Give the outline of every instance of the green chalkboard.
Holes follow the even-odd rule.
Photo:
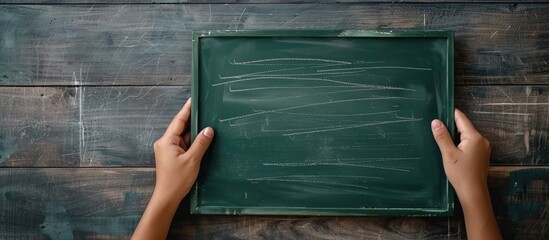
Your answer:
[[[443,171],[440,153],[432,137],[430,123],[432,119],[440,118],[453,130],[453,33],[445,31],[206,31],[193,33],[192,139],[200,129],[211,125],[216,131],[215,139],[203,160],[200,174],[191,196],[191,212],[195,214],[331,215],[423,215],[430,216],[451,215],[453,208],[453,192]]]

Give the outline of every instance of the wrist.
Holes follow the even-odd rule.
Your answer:
[[[473,187],[465,189],[461,189],[461,191],[456,191],[459,200],[464,212],[473,213],[477,212],[477,210],[483,210],[487,206],[491,206],[491,202],[489,193],[488,188],[486,184],[482,185]]]
[[[477,186],[473,187],[469,187],[464,189],[456,190],[456,193],[461,203],[464,204],[477,202],[481,200],[489,200],[489,195],[487,186]]]
[[[169,210],[176,210],[179,205],[181,201],[181,198],[175,197],[173,197],[173,194],[168,194],[155,188],[152,195],[150,200],[149,205],[153,205],[158,207],[159,208]]]

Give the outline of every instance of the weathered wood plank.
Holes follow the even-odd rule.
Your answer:
[[[186,87],[156,87],[98,87],[84,88],[83,95],[82,115],[83,127],[83,145],[80,166],[154,166],[154,159],[152,145],[163,133],[175,114],[179,111],[190,95],[190,89]]]
[[[79,123],[77,95],[77,89],[69,87],[57,87],[9,88],[0,88],[0,166],[77,166],[79,162],[79,145],[80,137],[78,123]]]
[[[126,239],[133,231],[151,194],[154,183],[154,169],[144,168],[107,168],[103,169],[87,168],[42,169],[16,168],[1,168],[0,173],[0,194],[0,239]],[[376,238],[391,239],[463,239],[465,235],[460,210],[456,210],[456,218],[403,218],[381,217],[333,217],[237,216],[188,216],[188,205],[182,204],[171,228],[170,239],[372,239]],[[489,180],[496,216],[506,239],[544,239],[548,237],[549,217],[547,209],[549,202],[549,168],[498,167],[491,170]]]
[[[430,30],[439,29],[455,30],[456,34],[456,83],[461,84],[549,84],[549,40],[549,4],[344,4],[231,4],[133,5],[43,5],[21,6],[6,5],[0,6],[0,85],[189,85],[191,60],[191,31],[196,30],[219,29],[422,29]]]
[[[0,88],[0,108],[0,160],[3,166],[30,167],[55,167],[78,166],[87,167],[110,166],[153,166],[152,143],[160,136],[171,119],[189,96],[189,88],[179,86],[149,87],[79,87],[75,88],[7,87]],[[531,86],[457,86],[456,91],[456,107],[460,108],[470,117],[477,127],[492,143],[492,165],[549,165],[549,85],[533,85]]]
[[[477,128],[492,144],[492,165],[549,165],[549,87],[540,85],[534,86],[465,86],[456,88],[455,105],[466,113],[475,124]]]
[[[1,185],[0,192],[0,239],[97,239],[126,238],[133,231],[152,192],[154,177],[154,171],[150,169],[80,169],[76,168],[54,169],[41,168],[29,169],[10,169],[2,168],[0,172]]]
[[[493,207],[501,230],[505,239],[549,239],[549,167],[530,168],[526,167],[492,167],[490,171],[488,182],[490,189]]]
[[[393,0],[113,0],[109,1],[101,0],[89,0],[85,1],[73,0],[26,0],[22,1],[16,0],[0,0],[0,4],[4,3],[5,4],[171,4],[190,3],[213,4],[234,4],[238,3],[261,4],[287,4],[310,3],[397,3],[423,3],[444,2],[475,3],[479,2],[484,3],[519,3],[523,4],[532,3],[544,3],[544,0],[478,0],[400,0],[397,1]]]
[[[188,87],[152,87],[46,87],[0,87],[0,159],[0,165],[11,167],[61,167],[80,166],[84,167],[105,166],[154,166],[152,144],[162,134],[174,115],[178,112],[190,94]]]

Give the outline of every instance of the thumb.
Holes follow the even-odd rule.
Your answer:
[[[194,141],[190,147],[187,153],[189,154],[196,159],[201,159],[208,148],[212,140],[214,134],[214,130],[210,127],[206,127],[208,128],[203,129],[196,137]]]
[[[437,119],[436,119],[431,122],[431,125],[433,136],[441,152],[443,158],[446,158],[448,156],[453,154],[457,149],[447,129],[441,121]]]

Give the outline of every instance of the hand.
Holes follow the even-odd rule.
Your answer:
[[[188,130],[188,123],[190,116],[191,101],[190,98],[180,111],[171,122],[163,136],[154,143],[154,147],[156,166],[156,185],[152,196],[138,225],[131,239],[165,239],[169,230],[170,224],[180,202],[189,191],[196,179],[199,171],[201,160],[212,140],[214,132],[212,128],[208,127],[202,130],[197,136],[192,145],[190,143],[190,133]]]
[[[440,120],[433,120],[431,124],[433,135],[440,149],[443,160],[444,169],[449,180],[455,189],[463,209],[468,239],[472,240],[479,239],[488,240],[492,239],[497,240],[502,238],[493,212],[488,189],[487,182],[490,154],[490,143],[475,128],[469,119],[460,111],[455,109],[455,121],[460,137],[460,143],[456,147],[448,131],[444,125]]]
[[[155,193],[163,197],[179,200],[178,202],[187,194],[196,180],[199,171],[201,160],[212,140],[214,132],[212,128],[208,127],[201,131],[197,136],[192,145],[190,145],[190,132],[188,128],[188,123],[190,116],[191,101],[189,99],[184,106],[171,122],[163,136],[154,143],[154,147],[156,166],[156,180]]]
[[[460,137],[460,144],[456,147],[444,124],[439,120],[433,120],[431,126],[433,131],[433,135],[440,149],[443,159],[444,170],[450,182],[456,190],[458,195],[463,195],[469,190],[481,188],[487,188],[487,176],[489,164],[490,152],[490,142],[480,134],[475,128],[469,119],[460,111],[455,109],[455,121]]]

